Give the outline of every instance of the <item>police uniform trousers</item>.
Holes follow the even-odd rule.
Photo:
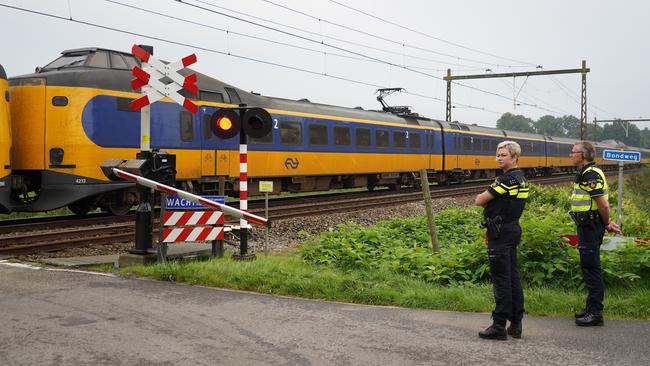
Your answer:
[[[510,222],[502,225],[500,232],[496,235],[488,231],[488,256],[493,285],[496,306],[492,314],[493,319],[498,320],[509,320],[516,323],[522,320],[524,312],[524,296],[519,274],[517,262],[517,253],[516,249],[521,237],[521,228],[518,222]]]
[[[601,314],[603,309],[604,291],[604,285],[600,259],[600,247],[602,243],[605,230],[604,224],[599,220],[595,220],[593,225],[577,226],[578,243],[578,247],[580,255],[580,260],[584,281],[588,291],[585,309],[590,313]]]

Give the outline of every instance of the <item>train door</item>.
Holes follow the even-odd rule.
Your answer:
[[[205,177],[210,176],[216,176],[217,137],[212,132],[210,124],[210,119],[213,111],[210,108],[202,107],[197,114],[201,128],[201,176]]]
[[[20,144],[13,144],[14,150],[14,159],[11,166],[15,170],[43,170],[46,166],[45,140],[46,120],[46,86],[45,79],[39,78],[10,80],[11,110],[11,121],[29,121],[29,123],[11,123],[13,141],[20,141]]]

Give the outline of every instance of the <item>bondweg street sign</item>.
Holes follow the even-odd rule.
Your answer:
[[[641,158],[641,152],[631,151],[609,150],[605,149],[607,150],[603,150],[603,159],[608,160],[627,162],[640,162]]]

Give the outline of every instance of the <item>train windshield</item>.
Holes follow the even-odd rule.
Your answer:
[[[138,65],[138,63],[134,56],[115,52],[100,51],[88,50],[89,51],[70,52],[66,53],[41,69],[44,71],[58,70],[68,68],[82,67],[124,69],[129,70]]]
[[[85,62],[89,55],[87,51],[86,53],[73,53],[65,54],[49,64],[44,66],[42,70],[54,70],[71,67],[77,67],[84,66]]]

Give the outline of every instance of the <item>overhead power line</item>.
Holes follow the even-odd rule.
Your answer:
[[[325,23],[350,31],[358,33],[400,46],[417,50],[451,58],[480,64],[498,67],[527,67],[525,66],[505,65],[493,63],[481,60],[477,60],[441,52],[426,48],[421,47],[398,41],[381,36],[338,23],[330,21],[284,5],[268,0],[261,0],[267,3],[304,16]]]
[[[522,61],[510,58],[501,56],[491,53],[479,50],[474,48],[468,47],[458,43],[450,41],[425,33],[402,25],[385,19],[377,16],[342,3],[334,0],[329,0],[333,3],[375,19],[392,25],[435,40],[451,45],[464,49],[489,56],[501,59],[519,63],[529,66],[536,66],[539,64],[531,63],[526,61]]]
[[[175,0],[176,2],[219,15],[247,23],[253,25],[294,37],[317,44],[321,44],[335,49],[353,54],[357,56],[365,57],[372,60],[379,61],[385,64],[397,67],[401,67],[394,63],[361,53],[310,38],[286,31],[258,23],[204,7],[181,0]],[[472,90],[495,96],[503,99],[510,100],[510,97],[505,96],[498,93],[488,91],[478,88],[458,83],[456,84]],[[443,81],[443,78],[424,72],[412,68],[401,66],[402,69],[418,74],[442,81]],[[194,0],[195,2],[204,3],[204,1],[198,0]]]
[[[227,35],[235,35],[265,42],[316,53],[326,56],[332,56],[354,60],[365,62],[382,63],[382,62],[359,57],[355,57],[338,53],[328,52],[324,51],[270,39],[217,27],[207,24],[189,20],[171,15],[148,9],[124,3],[114,0],[103,0],[112,4],[129,8],[151,14],[185,23],[199,26],[225,33]],[[400,68],[404,66],[416,69],[435,71],[439,71],[441,72],[447,70],[411,65],[398,65]],[[475,71],[478,69],[470,69],[467,71]]]
[[[196,2],[214,8],[224,10],[231,13],[236,14],[284,28],[290,29],[318,37],[325,38],[347,44],[372,50],[386,53],[402,57],[406,57],[423,61],[446,65],[458,66],[461,67],[474,70],[480,70],[483,68],[478,68],[472,65],[469,65],[428,58],[414,55],[402,52],[398,52],[368,45],[322,34],[297,27],[292,26],[246,13],[221,6],[200,0],[193,0]],[[321,46],[326,44],[322,41],[317,41]],[[218,13],[223,16],[229,16],[228,14]],[[182,0],[174,0],[172,1],[182,2]]]
[[[203,51],[237,58],[282,68],[314,75],[322,76],[338,80],[371,87],[376,88],[385,88],[385,85],[376,84],[330,74],[322,73],[311,70],[254,58],[204,47],[183,42],[176,41],[164,38],[103,25],[71,18],[62,17],[57,15],[0,3],[0,7],[3,7],[15,10],[38,15],[64,21],[125,34],[190,48],[191,49]],[[468,108],[475,109],[498,114],[503,114],[500,112],[494,111],[484,108],[462,103],[456,103],[459,105]],[[427,99],[443,102],[444,101],[440,98],[414,93],[406,92],[408,94]]]

